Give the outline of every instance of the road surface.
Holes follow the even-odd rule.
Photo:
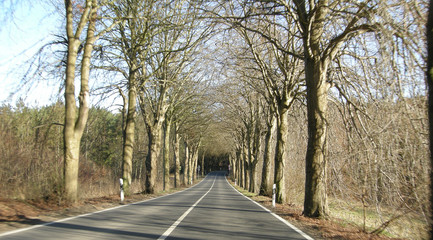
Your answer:
[[[38,226],[6,233],[0,235],[0,239],[108,239],[216,239],[312,239],[298,230],[293,228],[288,224],[254,202],[245,197],[235,190],[226,180],[223,172],[215,172],[210,174],[200,183],[184,191],[142,202],[84,215]]]

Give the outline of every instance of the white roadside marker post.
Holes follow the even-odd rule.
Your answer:
[[[276,195],[276,184],[273,184],[273,188],[272,201],[272,206],[275,207]]]
[[[122,203],[124,200],[124,194],[123,183],[123,179],[121,178],[119,179],[120,183],[120,199]]]

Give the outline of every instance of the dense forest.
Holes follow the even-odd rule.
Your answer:
[[[139,192],[152,193],[193,184],[198,177],[215,170],[230,170],[229,179],[251,192],[270,197],[275,183],[277,203],[302,206],[305,217],[318,218],[337,217],[362,227],[364,231],[381,233],[385,228],[392,236],[426,238],[431,216],[429,197],[431,172],[426,77],[426,30],[428,2],[423,0],[374,0],[356,1],[336,0],[305,1],[301,0],[241,1],[176,1],[135,0],[113,1],[81,0],[67,2],[55,13],[63,22],[62,29],[27,63],[27,69],[14,72],[23,89],[39,81],[51,81],[63,95],[48,106],[29,106],[22,98],[15,103],[5,102],[0,109],[0,193],[4,198],[23,199],[53,199],[57,201],[75,202],[79,199],[118,193],[119,178],[123,178],[127,195]],[[410,229],[405,226],[408,222],[415,223]]]

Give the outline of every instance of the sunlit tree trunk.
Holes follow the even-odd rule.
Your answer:
[[[199,154],[199,147],[197,146],[194,152],[193,159],[193,166],[191,182],[192,185],[193,181],[197,179],[198,177],[198,173],[197,169],[199,157],[198,152]]]
[[[162,122],[156,126],[152,128],[148,131],[149,144],[149,148],[147,157],[146,162],[146,192],[151,194],[155,193],[156,189],[156,180],[158,172],[157,165],[161,150],[162,130]]]
[[[243,174],[243,186],[246,190],[247,189],[249,181],[248,180],[248,154],[247,145],[246,147],[244,142],[243,147],[243,170],[242,168]]]
[[[329,83],[326,82],[326,74],[327,68],[323,69],[323,63],[311,58],[307,58],[305,62],[306,69],[307,91],[308,134],[308,141],[306,159],[306,177],[305,188],[304,215],[311,217],[320,217],[327,216],[328,212],[326,185],[327,180],[326,171],[327,161],[326,157],[327,151],[327,144],[326,140],[327,134],[327,112]]]
[[[190,158],[189,153],[189,149],[188,145],[186,141],[184,141],[185,156],[184,163],[184,175],[183,180],[184,178],[184,184],[186,185],[190,184],[188,183],[189,175],[189,171],[190,162],[189,164]]]
[[[201,168],[200,169],[201,173],[200,173],[203,178],[204,174],[204,164],[205,156],[205,152],[203,152],[201,160]]]
[[[89,85],[88,85],[90,70],[90,61],[93,45],[96,39],[95,34],[95,24],[98,5],[96,0],[90,1],[86,1],[86,5],[81,18],[74,31],[74,11],[72,1],[65,0],[66,18],[66,26],[68,45],[65,84],[65,113],[64,136],[64,190],[65,198],[71,202],[76,202],[78,198],[78,175],[79,165],[80,143],[81,139],[88,117]],[[75,95],[75,74],[79,47],[81,44],[80,37],[87,24],[87,29],[82,58],[81,62],[79,104],[78,113],[77,110]]]
[[[284,170],[287,159],[287,152],[286,145],[288,134],[288,120],[289,114],[287,105],[288,101],[284,101],[278,106],[279,110],[277,132],[277,139],[275,159],[274,178],[274,184],[276,184],[276,203],[285,203],[287,200],[285,182],[285,177]]]
[[[328,213],[326,186],[327,180],[326,172],[327,166],[327,133],[328,93],[331,85],[328,78],[328,67],[334,59],[344,43],[355,36],[368,32],[374,32],[379,31],[378,24],[371,21],[372,17],[371,13],[377,10],[367,4],[363,4],[357,5],[356,14],[346,14],[347,19],[347,23],[342,26],[344,30],[338,33],[330,39],[326,39],[325,29],[331,29],[324,25],[329,19],[331,9],[329,0],[318,1],[294,0],[303,40],[304,52],[305,76],[307,95],[308,137],[308,141],[306,159],[306,172],[304,210],[304,215],[310,217],[326,217]]]
[[[192,146],[190,146],[189,149],[189,164],[188,183],[189,184],[191,185],[193,183],[194,173],[195,152]]]
[[[273,195],[272,194],[271,172],[272,168],[271,161],[273,151],[272,150],[273,135],[277,126],[277,120],[273,113],[272,115],[273,115],[271,120],[269,124],[268,125],[268,129],[265,136],[264,157],[263,163],[262,174],[262,178],[260,190],[260,195],[269,196]]]
[[[164,156],[163,160],[164,168],[164,184],[163,188],[164,190],[168,190],[170,187],[170,135],[171,125],[171,121],[167,119],[165,123],[164,146]]]
[[[128,106],[126,118],[126,123],[124,131],[123,155],[122,168],[123,170],[122,177],[124,181],[124,189],[126,194],[130,194],[129,188],[132,182],[132,161],[134,145],[135,135],[135,129],[136,107],[136,103],[137,95],[135,83],[135,73],[130,73],[129,85],[128,94]]]
[[[174,137],[174,160],[175,164],[174,181],[174,187],[176,188],[180,186],[181,185],[180,174],[180,137],[178,133],[177,125],[175,122],[174,127],[174,132],[175,130]]]
[[[243,142],[241,142],[240,147],[240,166],[239,171],[240,175],[239,180],[239,186],[241,187],[245,187],[245,173],[244,175],[245,169],[245,163],[246,157],[245,150]]]
[[[236,180],[237,180],[236,182],[239,186],[241,182],[241,151],[239,145],[240,144],[236,144]]]
[[[253,136],[252,129],[251,125],[247,126],[246,127],[246,141],[247,161],[246,159],[247,165],[246,169],[246,174],[248,181],[246,184],[246,189],[251,192],[252,188],[253,188],[252,185],[254,181],[253,176],[252,167],[253,169],[253,155],[252,150],[253,152]],[[249,110],[252,111],[252,110],[253,109]]]

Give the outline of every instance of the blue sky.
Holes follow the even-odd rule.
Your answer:
[[[48,41],[52,34],[59,30],[59,22],[53,6],[42,1],[16,1],[19,2],[15,10],[13,18],[1,23],[0,32],[0,103],[5,102],[13,91],[17,88],[20,80],[19,75],[14,73],[25,71],[24,67],[19,66],[29,59],[30,59],[41,46]],[[19,92],[12,100],[12,106],[19,96],[25,97],[26,103],[32,105],[45,105],[49,103],[56,90],[46,84],[40,83],[33,87],[29,94]],[[0,19],[3,19],[5,13],[3,10],[0,14]]]

